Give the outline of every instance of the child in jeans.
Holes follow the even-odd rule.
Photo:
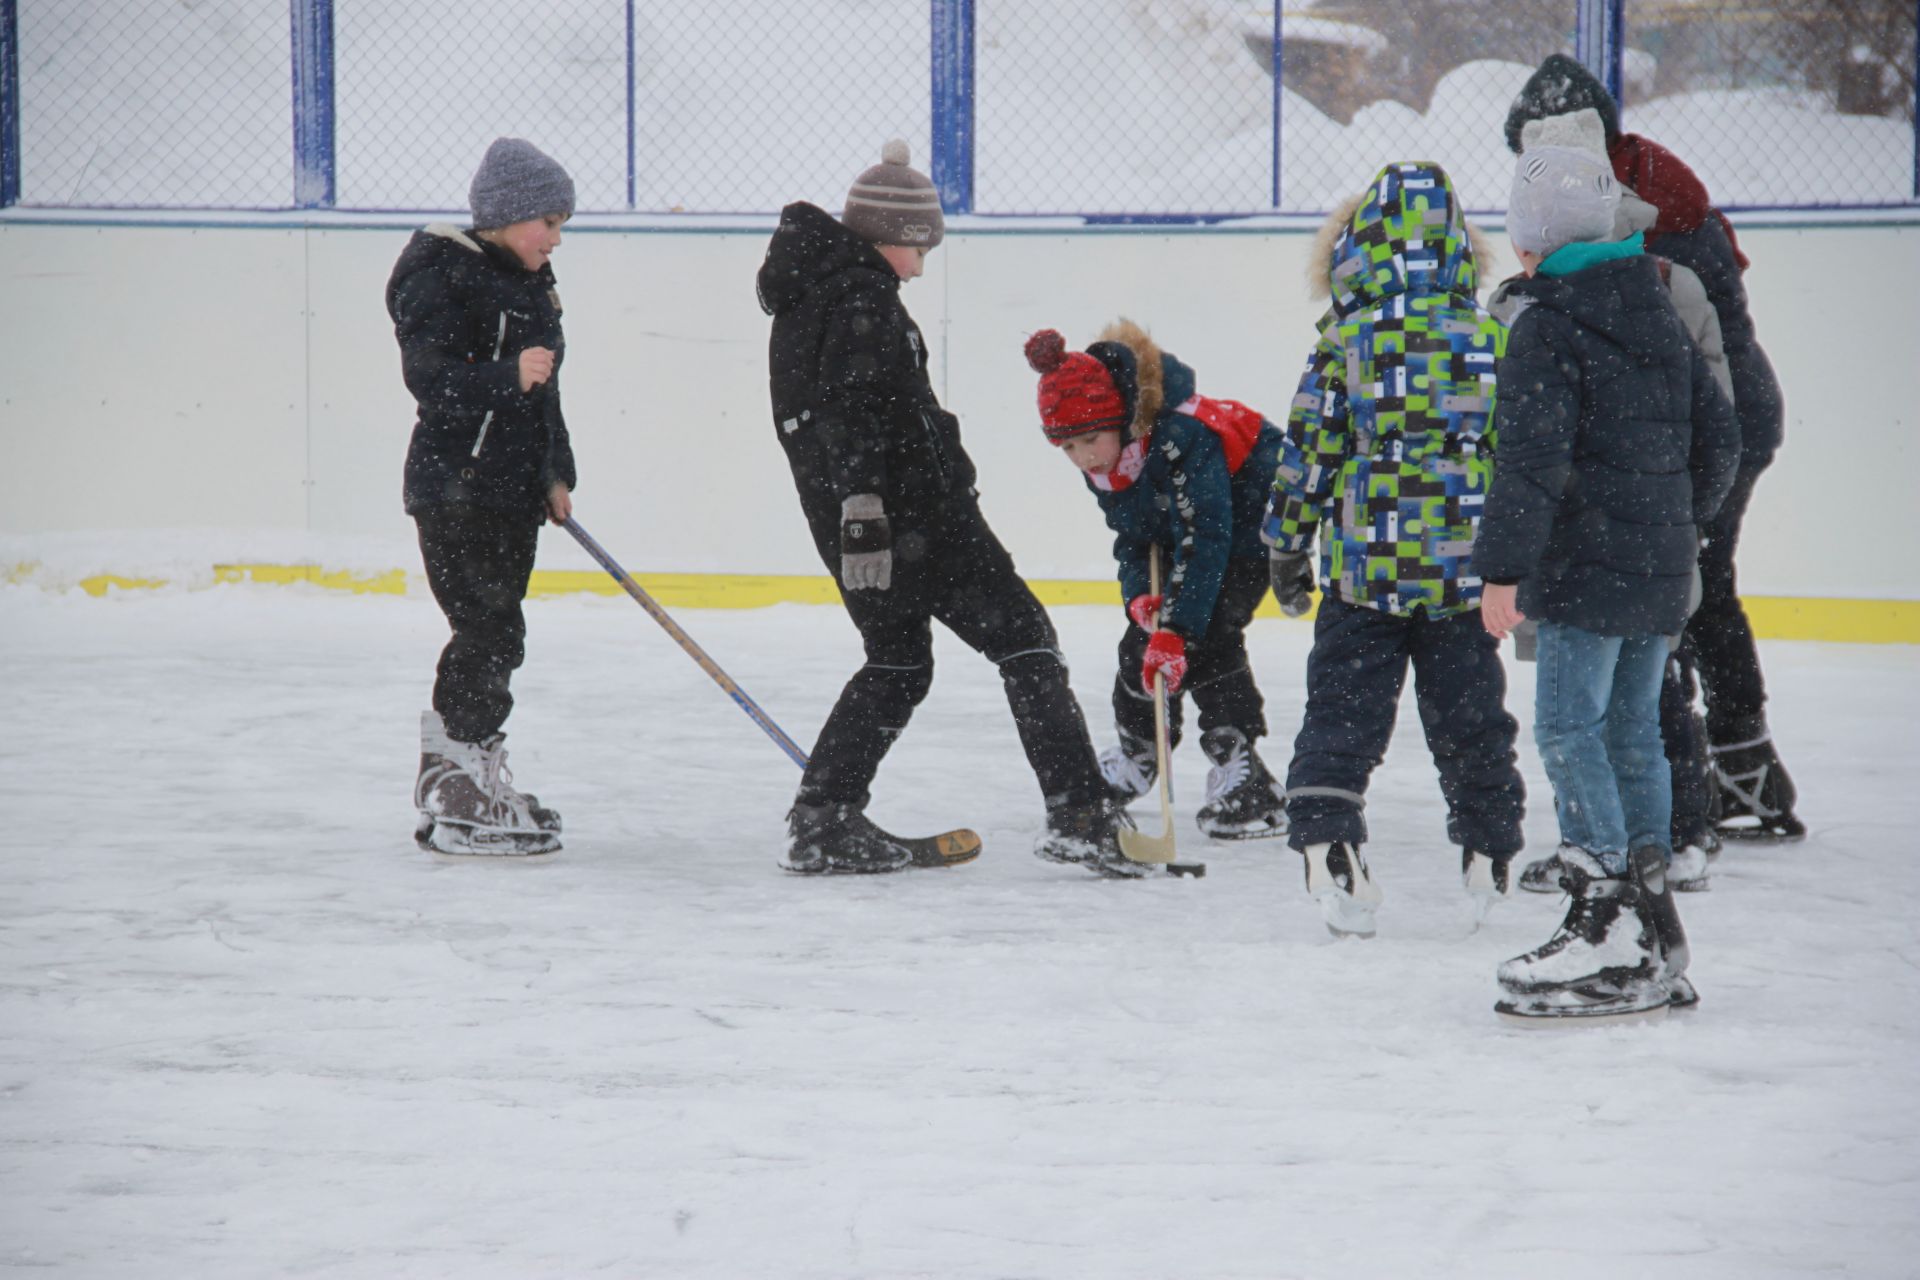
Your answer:
[[[1464,885],[1482,907],[1509,892],[1509,863],[1522,846],[1523,784],[1515,763],[1516,722],[1504,709],[1505,675],[1497,647],[1475,618],[1480,596],[1476,530],[1493,463],[1496,366],[1505,332],[1475,301],[1478,255],[1448,175],[1435,163],[1395,163],[1381,170],[1370,187],[1328,218],[1309,260],[1316,293],[1331,291],[1332,303],[1293,404],[1265,528],[1274,593],[1286,613],[1304,614],[1313,579],[1306,560],[1318,527],[1326,596],[1316,618],[1305,714],[1286,782],[1290,845],[1304,854],[1307,887],[1335,935],[1372,936],[1379,893],[1362,854],[1365,789],[1388,744],[1409,662],[1413,668],[1418,707],[1448,808],[1448,837],[1461,848]]]
[[[1203,833],[1218,840],[1253,839],[1285,833],[1284,798],[1253,744],[1267,732],[1263,700],[1249,665],[1244,632],[1268,590],[1267,556],[1258,531],[1282,440],[1280,430],[1246,405],[1198,396],[1193,371],[1130,320],[1109,325],[1085,352],[1068,353],[1057,330],[1041,330],[1025,344],[1029,364],[1042,375],[1038,395],[1043,432],[1079,468],[1114,534],[1120,581],[1131,623],[1121,638],[1112,700],[1120,744],[1101,755],[1102,774],[1123,803],[1145,796],[1157,778],[1153,676],[1162,673],[1168,695],[1169,748],[1180,741],[1182,690],[1190,691],[1198,709],[1202,748],[1211,763],[1206,802],[1196,818]],[[1157,595],[1150,588],[1149,558],[1158,555],[1166,576]]]
[[[492,143],[470,185],[471,229],[436,223],[414,234],[393,269],[385,297],[401,350],[404,379],[419,408],[405,464],[404,508],[415,520],[429,584],[453,631],[439,661],[431,708],[422,715],[421,767],[415,787],[416,841],[424,848],[445,854],[526,855],[558,851],[559,815],[513,787],[505,763],[503,724],[513,706],[508,680],[524,658],[525,625],[522,607],[543,519],[559,522],[570,515],[575,466],[557,387],[564,352],[560,303],[549,259],[574,208],[573,181],[559,164],[522,139],[502,138]]]
[[[1609,1019],[1660,1015],[1698,1000],[1685,972],[1690,955],[1666,874],[1670,845],[1671,785],[1659,725],[1660,690],[1669,639],[1685,626],[1701,526],[1727,494],[1741,452],[1738,422],[1680,321],[1655,263],[1634,240],[1611,241],[1620,188],[1606,161],[1584,150],[1542,145],[1521,156],[1510,199],[1508,229],[1529,279],[1513,289],[1529,301],[1513,326],[1499,372],[1503,392],[1496,420],[1502,450],[1475,551],[1486,629],[1501,638],[1527,617],[1538,621],[1535,736],[1554,791],[1560,830],[1560,883],[1572,899],[1565,919],[1545,945],[1500,965],[1501,1014],[1520,1019]]]

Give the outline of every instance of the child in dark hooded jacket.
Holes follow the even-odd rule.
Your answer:
[[[1211,838],[1236,841],[1285,833],[1284,798],[1254,745],[1267,732],[1263,700],[1249,665],[1244,632],[1268,590],[1267,555],[1258,532],[1282,440],[1280,430],[1244,404],[1198,396],[1193,371],[1128,319],[1109,326],[1085,352],[1068,353],[1057,330],[1041,330],[1025,346],[1030,365],[1042,375],[1038,395],[1043,431],[1079,467],[1115,535],[1114,552],[1130,623],[1120,642],[1112,700],[1120,742],[1100,758],[1106,781],[1125,802],[1147,794],[1157,778],[1153,682],[1156,671],[1165,677],[1170,748],[1180,741],[1182,693],[1189,691],[1198,709],[1202,748],[1210,762],[1206,800],[1197,824]],[[1159,593],[1151,589],[1150,561],[1157,556],[1164,574]]]

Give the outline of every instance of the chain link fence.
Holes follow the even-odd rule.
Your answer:
[[[1573,51],[1579,19],[1601,5],[1618,22],[1625,125],[1678,151],[1725,206],[1850,206],[1917,202],[1914,94],[1916,0],[1296,0],[670,0],[0,0],[18,15],[18,195],[23,204],[58,207],[245,208],[459,211],[474,164],[495,135],[532,138],[574,173],[581,210],[765,214],[801,197],[833,209],[888,136],[904,136],[957,212],[1184,218],[1321,210],[1352,193],[1390,159],[1438,159],[1474,209],[1500,209],[1512,170],[1501,127],[1514,93],[1546,54]],[[291,34],[305,18],[324,34],[315,54]]]

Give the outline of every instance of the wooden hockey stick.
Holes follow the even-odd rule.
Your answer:
[[[1163,671],[1156,671],[1154,681],[1155,734],[1157,787],[1162,829],[1157,836],[1134,830],[1122,830],[1117,835],[1122,853],[1132,862],[1163,865],[1173,874],[1199,876],[1205,873],[1205,863],[1178,863],[1170,793],[1170,751],[1167,718],[1167,696]],[[1150,551],[1150,593],[1159,596],[1161,588],[1158,547]]]
[[[615,580],[796,764],[804,769],[808,762],[807,754],[740,688],[672,618],[571,516],[561,524]]]

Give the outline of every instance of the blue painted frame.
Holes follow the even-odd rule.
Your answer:
[[[1277,211],[1281,208],[1282,192],[1283,65],[1282,6],[1277,0],[1274,6],[1271,51],[1271,131],[1272,135],[1271,158],[1271,208]]]
[[[21,192],[21,171],[19,106],[20,102],[17,0],[0,0],[0,209],[19,203]]]
[[[1624,10],[1625,0],[1576,0],[1575,57],[1589,71],[1602,81],[1616,102],[1624,108],[1622,73]]]
[[[292,105],[292,126],[294,157],[293,207],[309,209],[331,209],[337,201],[336,164],[333,0],[290,0]]]
[[[974,0],[931,0],[931,98],[932,152],[931,177],[946,213],[971,214],[974,204],[975,148],[975,23]]]

